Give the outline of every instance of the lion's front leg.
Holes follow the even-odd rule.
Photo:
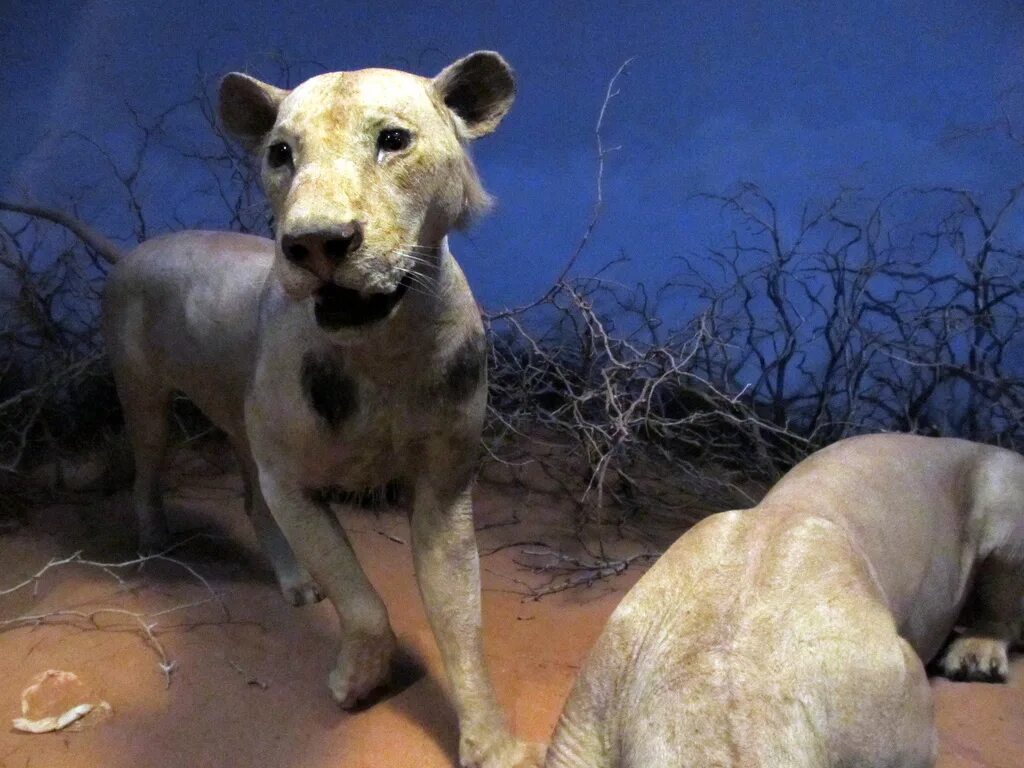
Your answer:
[[[416,487],[411,526],[415,569],[426,612],[439,647],[452,690],[460,727],[460,764],[466,768],[524,768],[541,765],[542,751],[538,747],[520,742],[509,733],[486,670],[482,645],[479,564],[473,522],[469,484],[454,493],[440,492],[428,482],[419,482]]]
[[[300,560],[310,571],[337,611],[341,632],[341,643],[336,666],[329,676],[328,685],[335,700],[344,708],[351,707],[387,681],[396,643],[384,604],[362,571],[345,532],[327,505],[315,503],[304,489],[289,487],[261,467],[260,484],[269,509]]]
[[[982,564],[977,575],[975,586],[961,620],[965,627],[964,632],[953,640],[944,652],[940,665],[946,677],[955,680],[1003,683],[1007,681],[1009,673],[1009,650],[1012,642],[1019,636],[1022,618],[1021,606],[1024,602],[1024,563],[1020,562],[1017,549],[1005,553],[997,552]]]

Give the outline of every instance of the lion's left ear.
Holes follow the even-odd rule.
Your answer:
[[[515,98],[515,85],[511,68],[498,53],[490,51],[477,51],[449,65],[433,79],[432,84],[446,105],[459,119],[460,127],[467,138],[474,139],[493,132],[510,108]]]

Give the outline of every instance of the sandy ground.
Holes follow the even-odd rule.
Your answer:
[[[342,517],[366,571],[386,602],[405,657],[393,686],[380,701],[358,713],[342,713],[330,700],[325,683],[335,650],[335,617],[327,603],[295,610],[282,601],[242,513],[238,477],[186,459],[178,462],[177,475],[190,478],[168,491],[168,507],[178,528],[210,532],[173,553],[203,577],[224,602],[222,609],[201,582],[177,563],[152,563],[120,575],[133,587],[127,591],[102,570],[73,565],[58,567],[37,585],[0,598],[0,619],[61,609],[89,612],[103,606],[147,614],[173,668],[169,680],[158,666],[159,656],[128,615],[97,615],[98,630],[81,623],[8,628],[0,636],[0,768],[61,767],[146,768],[375,766],[437,768],[456,765],[456,726],[436,650],[416,591],[403,514],[357,511]],[[618,600],[642,573],[637,567],[595,585],[530,600],[521,593],[550,579],[520,566],[522,547],[511,547],[483,556],[486,652],[493,676],[514,730],[532,740],[547,740],[580,662]],[[86,557],[118,562],[132,557],[133,529],[124,492],[112,497],[36,510],[18,527],[0,535],[0,590],[16,584],[53,558],[83,550]],[[1024,662],[1016,661],[1010,686],[935,682],[943,768],[1019,768],[1024,765]],[[112,706],[112,714],[76,731],[27,736],[11,729],[10,720],[19,715],[20,692],[36,674],[50,668],[72,671]],[[566,516],[548,498],[485,483],[476,494],[481,552],[536,538],[555,543],[566,538]],[[615,543],[624,554],[636,554],[653,543],[627,539]],[[205,600],[209,602],[153,617],[152,613]]]

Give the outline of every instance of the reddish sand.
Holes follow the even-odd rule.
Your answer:
[[[404,516],[393,512],[348,514],[343,520],[368,574],[384,598],[406,657],[396,684],[384,699],[358,713],[342,713],[330,700],[325,683],[335,649],[335,616],[327,603],[295,610],[281,600],[242,512],[237,477],[192,464],[182,469],[191,479],[170,491],[168,505],[178,528],[215,530],[218,538],[191,543],[174,555],[193,565],[223,597],[228,617],[213,602],[156,617],[156,636],[175,666],[168,687],[156,652],[124,616],[100,615],[101,630],[56,624],[5,630],[0,640],[0,768],[79,766],[111,768],[258,766],[437,768],[456,765],[456,726],[436,650],[415,588]],[[521,592],[548,579],[516,565],[520,550],[512,547],[483,557],[486,649],[492,676],[515,731],[532,740],[547,739],[579,664],[615,604],[641,574],[636,567],[615,578],[532,601]],[[943,768],[1019,768],[1024,765],[1024,663],[1016,662],[1010,686],[935,682]],[[131,557],[132,526],[124,493],[114,497],[38,510],[13,531],[0,535],[0,590],[20,581],[52,558],[83,549],[85,556],[120,561]],[[34,597],[29,589],[0,598],[0,619],[61,608],[88,611],[105,605],[146,614],[210,597],[202,585],[178,566],[164,562],[122,575],[138,588],[125,593],[107,574],[80,566],[64,566],[42,580]],[[40,735],[16,733],[9,724],[20,712],[20,692],[38,673],[49,668],[72,671],[113,707],[113,713],[91,727]],[[565,513],[551,510],[551,499],[484,483],[476,496],[482,550],[541,537],[554,543],[565,538]],[[618,547],[638,551],[636,542],[618,542]],[[494,525],[514,518],[528,522]]]

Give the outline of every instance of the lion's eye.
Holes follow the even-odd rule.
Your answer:
[[[292,168],[293,164],[293,159],[291,147],[286,142],[277,142],[268,146],[267,157],[267,163],[272,168],[279,168],[286,165]]]
[[[402,151],[410,145],[412,138],[411,133],[407,130],[399,128],[389,128],[383,130],[379,133],[377,141],[378,159],[381,159],[383,153],[390,153]]]

